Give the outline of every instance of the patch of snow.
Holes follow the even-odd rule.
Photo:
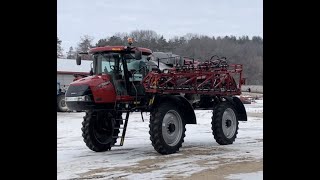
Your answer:
[[[251,102],[251,104],[244,104],[245,108],[247,113],[263,113],[263,100],[255,100],[255,102]]]

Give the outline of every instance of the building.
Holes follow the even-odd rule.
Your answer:
[[[83,60],[81,61],[81,65],[77,65],[75,59],[57,59],[57,82],[59,82],[62,90],[66,90],[71,82],[73,82],[74,77],[75,79],[75,74],[84,75],[89,75],[89,73],[91,69],[91,65],[92,61],[88,60]]]
[[[92,61],[87,60],[83,60],[80,65],[76,65],[76,60],[72,59],[57,59],[57,111],[62,112],[64,112],[69,111],[65,103],[65,93],[71,82],[75,79],[76,75],[88,75],[90,74],[91,66]]]

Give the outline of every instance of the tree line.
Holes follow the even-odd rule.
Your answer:
[[[136,30],[129,33],[116,33],[112,36],[103,39],[99,39],[97,43],[93,45],[93,37],[86,35],[80,38],[80,40],[76,47],[70,47],[68,51],[64,54],[61,45],[62,41],[57,38],[57,57],[71,59],[75,59],[78,52],[84,52],[93,47],[99,47],[109,45],[126,45],[128,36],[134,38],[134,45],[151,49],[154,52],[160,51],[161,52],[170,52],[181,56],[192,57],[201,61],[207,60],[213,55],[217,55],[220,57],[226,57],[229,63],[243,64],[244,69],[243,71],[244,75],[247,79],[246,84],[255,85],[263,85],[263,39],[259,36],[254,36],[250,38],[246,36],[239,37],[231,36],[218,37],[194,34],[189,33],[183,36],[176,36],[168,40],[154,31],[150,30]]]

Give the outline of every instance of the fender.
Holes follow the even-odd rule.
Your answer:
[[[237,117],[238,121],[247,121],[247,114],[245,108],[243,104],[239,98],[234,96],[235,97],[224,97],[228,102],[232,103],[235,108],[237,112]]]
[[[151,108],[156,108],[160,103],[165,102],[171,102],[175,104],[181,111],[182,109],[183,114],[182,114],[186,124],[196,124],[196,118],[193,107],[192,106],[188,101],[187,99],[179,95],[175,96],[176,95],[157,95],[155,98],[154,103],[153,103]]]

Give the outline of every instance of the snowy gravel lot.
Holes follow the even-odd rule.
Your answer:
[[[81,133],[81,122],[85,113],[57,113],[57,178],[60,179],[245,179],[262,179],[263,147],[263,100],[258,100],[254,104],[245,104],[248,115],[248,122],[239,122],[239,129],[237,138],[233,145],[222,146],[216,143],[213,137],[211,129],[211,121],[212,111],[206,110],[196,110],[197,125],[186,125],[186,136],[183,144],[179,152],[169,155],[159,155],[153,148],[149,139],[149,114],[143,113],[145,122],[142,122],[140,113],[132,113],[130,116],[124,146],[120,147],[113,147],[111,151],[99,153],[94,152],[88,149],[82,139]]]

